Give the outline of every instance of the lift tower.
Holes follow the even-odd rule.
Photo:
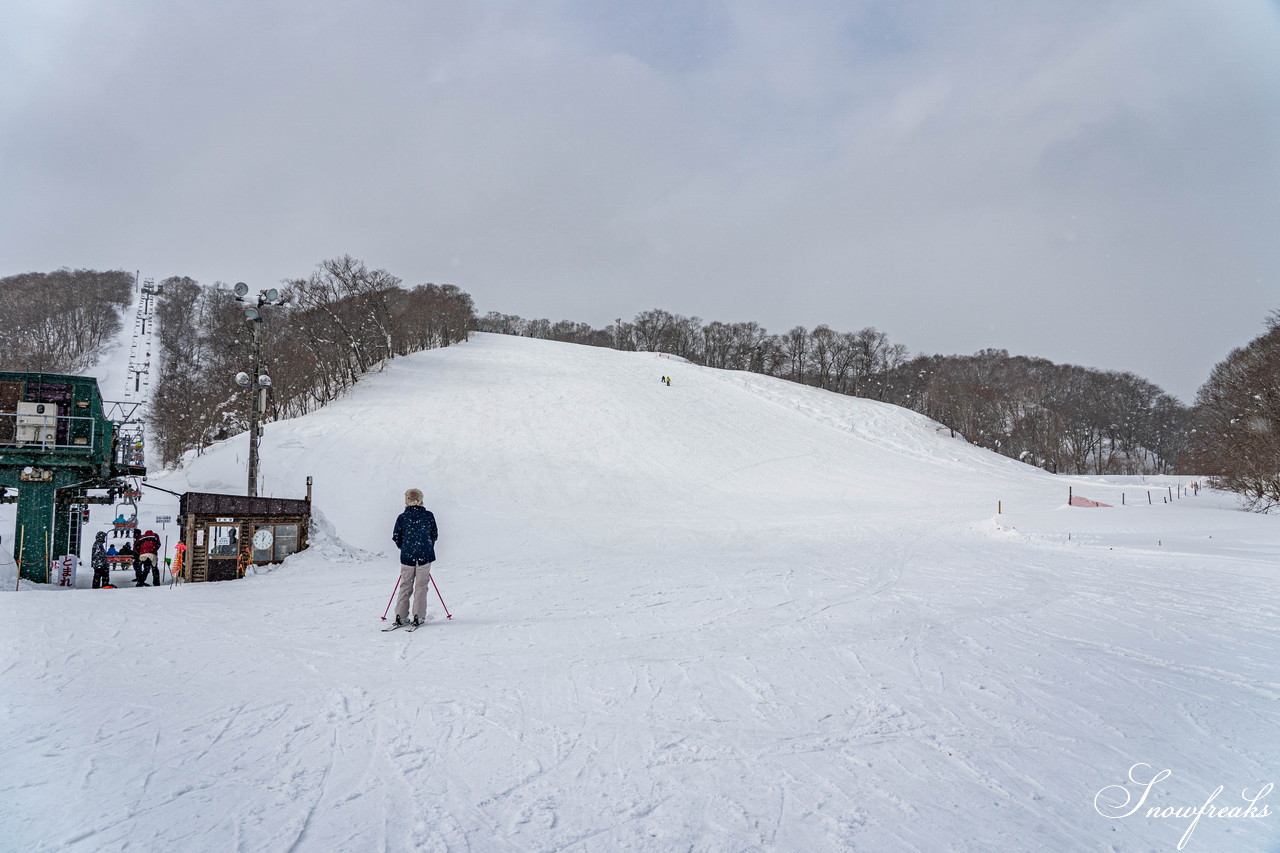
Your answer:
[[[112,502],[117,494],[128,488],[127,476],[145,476],[146,470],[118,440],[117,425],[106,417],[96,379],[88,377],[26,372],[0,372],[0,502],[17,502],[17,522],[10,542],[16,559],[21,563],[21,578],[47,584],[51,559],[70,553],[78,555],[82,514],[71,506]],[[89,490],[107,490],[105,495],[89,496]]]

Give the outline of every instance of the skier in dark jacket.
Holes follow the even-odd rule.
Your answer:
[[[421,625],[425,618],[431,566],[435,559],[434,544],[438,537],[437,525],[433,514],[422,506],[423,493],[414,487],[405,493],[405,509],[396,519],[392,540],[400,549],[401,572],[396,606],[395,625],[404,624],[408,621],[411,595],[413,607],[412,625]]]
[[[107,559],[106,542],[106,531],[99,531],[96,535],[91,551],[91,564],[93,575],[92,588],[97,589],[110,585],[109,563]]]
[[[127,552],[133,557],[133,567],[135,574],[135,586],[141,587],[149,585],[146,582],[146,569],[143,565],[140,559],[140,549],[139,540],[142,534],[140,530],[135,527],[132,532],[132,549]],[[130,546],[127,543],[121,551],[123,555]]]

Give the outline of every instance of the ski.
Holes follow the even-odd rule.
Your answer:
[[[429,620],[424,620],[416,626],[410,621],[408,621],[397,624],[393,623],[385,626],[381,629],[384,632],[394,631],[400,628],[405,628],[411,632],[425,626]]]

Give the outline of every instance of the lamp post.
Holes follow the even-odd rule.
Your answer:
[[[282,306],[288,301],[288,297],[281,298],[277,289],[273,288],[261,291],[254,306],[246,299],[249,289],[247,284],[240,282],[235,285],[234,291],[236,300],[244,303],[245,320],[252,326],[252,352],[253,372],[252,376],[242,371],[236,375],[235,380],[241,387],[252,388],[254,392],[252,396],[249,429],[249,448],[247,496],[257,496],[260,426],[261,416],[266,407],[266,392],[271,385],[271,377],[264,372],[262,363],[260,334],[264,319],[260,309],[265,305]]]

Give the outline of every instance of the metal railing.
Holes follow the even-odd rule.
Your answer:
[[[100,420],[92,416],[0,412],[0,448],[14,448],[28,451],[59,452],[75,451],[92,452],[98,445]]]

